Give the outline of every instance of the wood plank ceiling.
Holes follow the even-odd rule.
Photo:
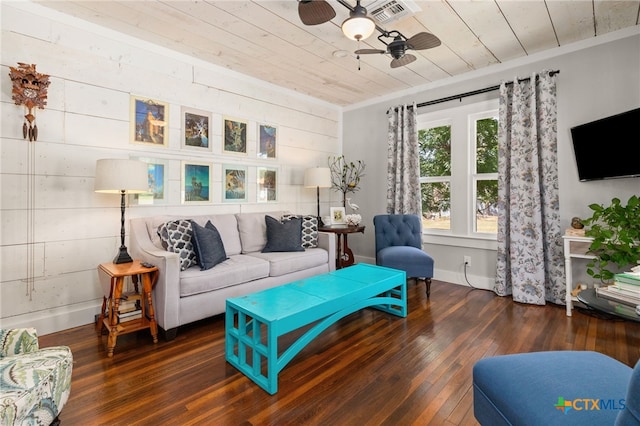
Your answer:
[[[413,1],[421,9],[411,16],[379,26],[387,31],[398,30],[408,37],[423,31],[436,35],[442,42],[441,46],[432,49],[410,52],[418,57],[417,61],[399,68],[391,69],[389,55],[361,55],[360,62],[353,52],[360,48],[384,49],[384,45],[376,38],[377,34],[359,43],[342,36],[340,25],[349,16],[349,10],[335,0],[328,0],[337,13],[335,19],[320,25],[306,26],[299,20],[297,0],[233,0],[229,1],[195,0],[97,1],[87,0],[36,0],[42,5],[79,18],[198,58],[229,69],[341,106],[356,104],[374,98],[536,53],[639,24],[640,20],[640,0],[626,1],[598,0],[447,0]],[[361,0],[364,7],[371,6],[372,0]],[[346,0],[354,6],[356,0]]]

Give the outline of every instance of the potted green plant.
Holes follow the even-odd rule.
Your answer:
[[[587,264],[587,273],[594,278],[599,279],[603,282],[610,282],[613,278],[614,274],[637,264],[640,257],[640,199],[634,194],[628,201],[626,205],[622,205],[618,198],[613,198],[611,204],[607,207],[597,204],[588,205],[593,212],[592,216],[582,221],[586,228],[585,235],[594,239],[590,246],[588,252],[596,257]]]
[[[343,207],[346,207],[346,196],[348,192],[356,192],[359,188],[360,180],[364,175],[365,163],[359,159],[357,162],[350,162],[346,160],[344,156],[338,156],[336,157],[329,157],[328,162],[331,174],[332,189],[341,191],[343,196]]]

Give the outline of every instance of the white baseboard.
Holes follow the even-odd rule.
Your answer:
[[[34,327],[40,336],[84,325],[93,323],[96,315],[100,313],[101,305],[101,301],[93,301],[73,305],[6,318],[0,319],[0,328],[19,328]]]
[[[469,282],[468,284],[465,279],[464,274],[459,272],[446,270],[440,270],[436,267],[434,270],[434,275],[433,279],[470,287],[470,283],[475,288],[487,290],[493,290],[495,282],[495,277],[491,277],[479,276],[467,273],[467,279]],[[375,258],[360,256],[354,256],[354,260],[358,263],[362,263],[375,264]]]

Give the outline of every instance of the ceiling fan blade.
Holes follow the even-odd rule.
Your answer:
[[[409,54],[405,54],[405,55],[401,57],[398,59],[393,59],[390,65],[391,68],[396,68],[407,65],[408,64],[413,62],[417,59],[415,55]]]
[[[375,49],[360,49],[353,52],[356,54],[383,54],[387,52],[385,50]]]
[[[409,38],[407,41],[408,48],[416,50],[422,50],[436,47],[440,45],[441,43],[440,39],[432,34],[425,32],[421,32]]]
[[[336,13],[332,6],[325,0],[298,0],[298,11],[301,21],[306,25],[318,25],[329,21],[335,17]]]

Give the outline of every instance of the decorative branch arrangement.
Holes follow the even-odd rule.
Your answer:
[[[360,160],[356,162],[348,162],[343,155],[336,157],[329,157],[328,163],[331,173],[332,189],[343,192],[343,207],[346,207],[346,196],[348,192],[355,192],[360,189],[359,186],[361,178],[364,177],[365,163]]]

